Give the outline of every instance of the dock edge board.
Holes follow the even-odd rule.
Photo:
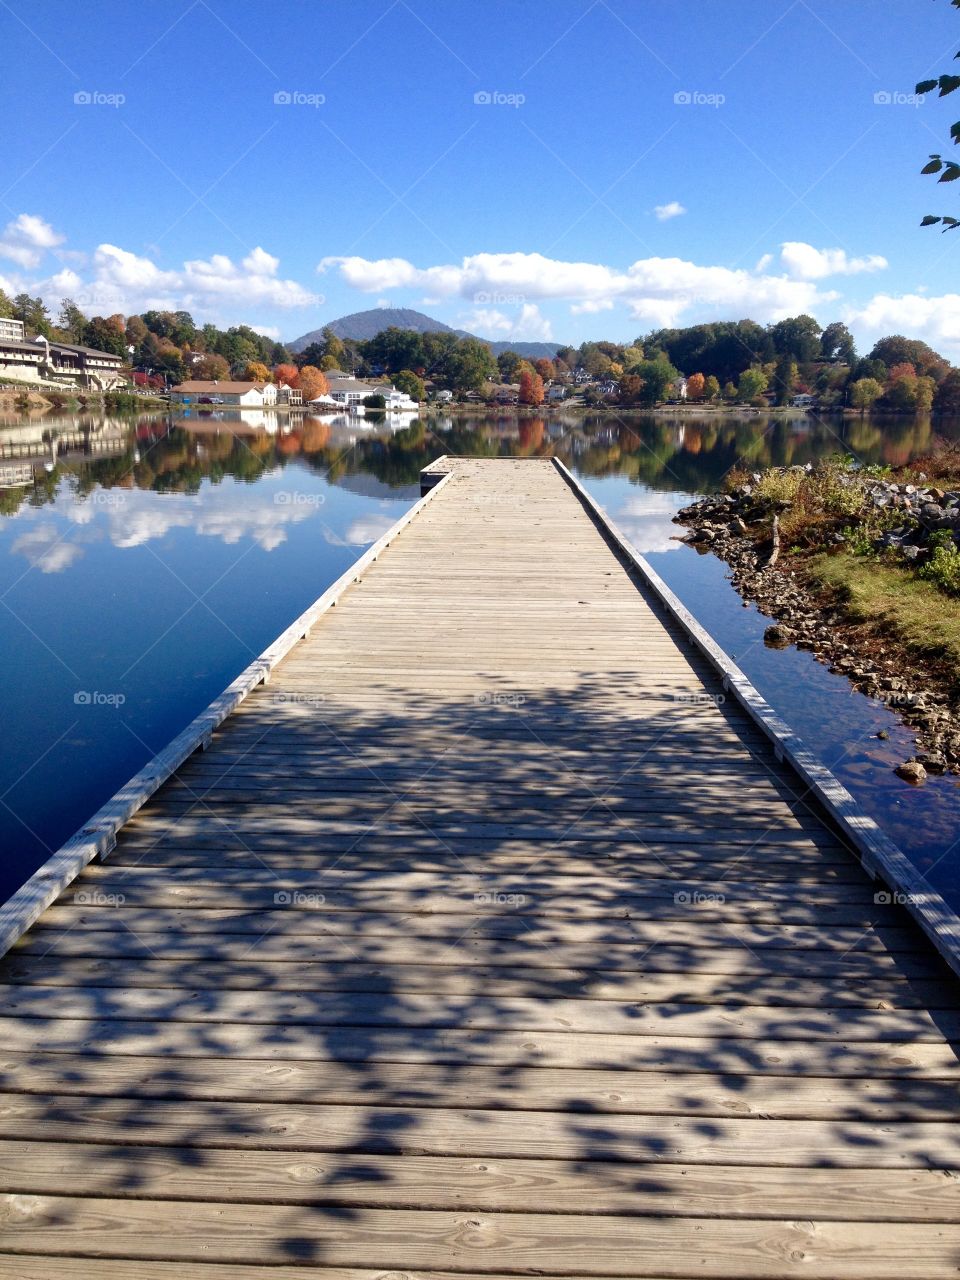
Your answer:
[[[196,750],[207,747],[213,733],[255,687],[269,682],[271,671],[305,637],[320,618],[423,510],[449,478],[446,473],[325,591],[232,681],[230,685],[84,823],[0,908],[0,957],[4,956],[56,898],[94,858],[104,859],[115,846],[117,833]]]
[[[868,874],[884,882],[897,903],[905,907],[952,970],[960,976],[960,917],[871,816],[863,812],[852,795],[765,700],[746,676],[690,612],[560,459],[552,458],[553,463],[608,538],[637,571],[645,583],[721,677],[725,687],[773,744],[778,758],[788,762],[848,840]]]

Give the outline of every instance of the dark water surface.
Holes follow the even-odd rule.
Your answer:
[[[767,650],[761,640],[767,619],[739,602],[720,561],[676,542],[672,514],[695,494],[716,489],[730,466],[800,463],[844,451],[866,462],[904,463],[929,448],[933,432],[929,420],[890,422],[725,417],[575,416],[554,412],[542,418],[487,417],[410,419],[391,426],[308,418],[278,430],[276,416],[120,419],[98,415],[0,419],[0,637],[5,689],[0,767],[0,899],[8,895],[108,797],[205,706],[419,496],[419,469],[441,453],[556,455],[571,467],[666,580],[781,714],[937,885],[960,907],[960,784],[953,778],[933,780],[917,791],[891,773],[912,749],[912,738],[882,705],[863,697],[804,652]],[[939,423],[936,430],[956,439],[960,425]]]

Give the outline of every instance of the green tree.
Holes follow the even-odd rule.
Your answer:
[[[453,334],[454,344],[448,350],[438,371],[440,383],[458,393],[481,389],[485,382],[492,380],[498,375],[498,369],[489,346],[479,339],[468,338],[457,341]]]
[[[82,343],[89,347],[116,355],[126,359],[128,354],[125,332],[109,320],[101,316],[96,316],[86,323],[83,332]]]
[[[678,371],[668,360],[644,360],[635,367],[634,373],[643,381],[639,399],[641,404],[652,407],[660,403],[667,398],[672,385],[679,376]]]
[[[422,335],[418,332],[391,326],[384,330],[373,338],[360,344],[360,350],[367,364],[380,367],[391,375],[403,369],[414,369],[424,367],[425,357]]]
[[[821,326],[812,316],[804,315],[787,318],[772,326],[770,333],[777,355],[790,356],[799,363],[809,363],[816,359],[821,350]]]
[[[67,335],[67,341],[77,344],[82,343],[87,321],[86,317],[72,298],[64,298],[61,302],[61,306],[56,325]]]
[[[403,369],[394,376],[394,384],[398,390],[402,391],[412,399],[421,402],[426,399],[426,390],[424,382],[416,373],[409,369]]]
[[[13,318],[21,320],[24,324],[26,332],[30,335],[39,335],[50,338],[52,331],[48,310],[40,297],[34,298],[23,291],[15,296],[12,302]]]
[[[793,397],[798,376],[798,367],[795,359],[787,354],[782,354],[777,362],[773,377],[773,384],[777,406],[784,406],[789,404]]]
[[[837,321],[828,324],[821,335],[820,344],[821,348],[820,353],[822,359],[830,361],[835,360],[851,366],[856,358],[856,350],[854,338],[847,326],[843,323]]]
[[[522,359],[516,352],[507,350],[501,353],[495,359],[503,382],[511,383],[518,381]]]
[[[883,387],[876,379],[869,377],[863,377],[854,382],[850,388],[850,402],[853,407],[859,409],[862,414],[872,407],[883,393]]]
[[[751,403],[764,393],[768,386],[768,377],[759,367],[752,367],[743,371],[740,376],[736,393],[737,399],[742,403]]]
[[[717,378],[710,374],[705,380],[704,389],[704,399],[708,401],[714,401],[719,398],[721,391],[720,384]]]

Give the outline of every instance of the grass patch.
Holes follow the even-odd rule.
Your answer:
[[[919,577],[911,570],[873,558],[861,558],[845,552],[837,555],[819,554],[802,559],[805,570],[813,580],[836,594],[852,621],[870,623],[877,631],[897,640],[917,657],[951,673],[952,683],[960,682],[960,599],[947,595],[933,582]]]

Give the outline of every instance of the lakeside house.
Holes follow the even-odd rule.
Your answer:
[[[398,390],[390,384],[361,382],[351,375],[328,376],[329,396],[318,398],[319,402],[326,403],[332,402],[336,406],[354,411],[362,410],[364,400],[372,396],[380,396],[384,399],[386,412],[399,412],[417,410],[420,405],[406,393]]]
[[[547,387],[546,397],[549,402],[558,402],[564,400],[567,394],[567,389],[562,383],[553,382]]]
[[[278,401],[278,389],[275,384],[268,382],[205,380],[188,380],[174,387],[171,392],[171,399],[184,404],[216,404],[250,408],[260,408],[276,405]]]
[[[85,346],[51,341],[44,337],[27,338],[23,336],[23,322],[4,319],[0,324],[0,380],[21,381],[69,391],[82,389],[108,391],[128,385],[122,371],[124,362],[122,357]]]

